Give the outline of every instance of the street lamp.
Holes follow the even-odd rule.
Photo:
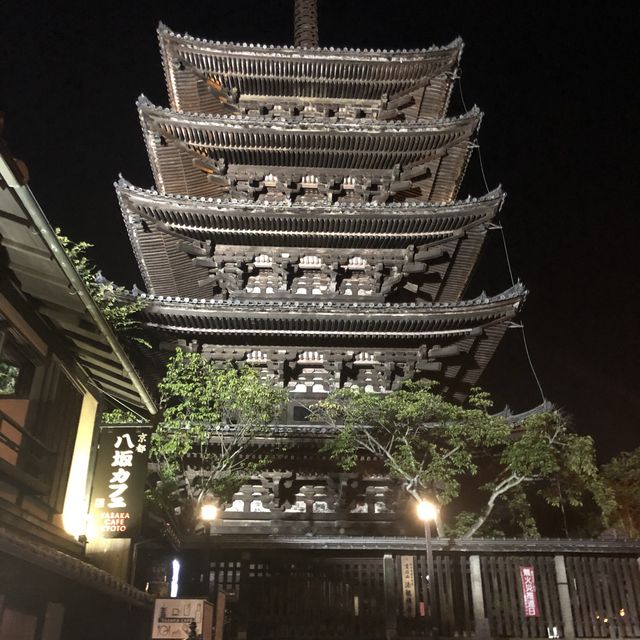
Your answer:
[[[426,559],[427,569],[425,576],[425,612],[428,634],[432,637],[436,637],[434,619],[435,608],[433,605],[433,597],[435,592],[433,588],[433,584],[435,577],[433,554],[431,539],[431,522],[437,518],[438,513],[438,509],[436,505],[426,500],[420,500],[417,505],[417,514],[419,519],[424,522]]]
[[[201,506],[200,513],[200,517],[203,521],[208,522],[214,521],[218,515],[218,508],[215,504],[207,503]]]
[[[204,525],[204,535],[209,536],[211,529],[211,523],[217,519],[219,514],[219,509],[217,505],[211,501],[211,498],[210,498],[200,506],[200,519]]]

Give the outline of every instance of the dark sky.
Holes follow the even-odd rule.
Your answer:
[[[577,431],[595,435],[602,457],[640,444],[639,344],[640,270],[637,265],[638,213],[639,86],[638,11],[623,10],[623,3],[570,2],[379,0],[320,0],[320,36],[322,45],[368,48],[412,48],[447,43],[459,34],[466,40],[461,73],[467,106],[477,103],[485,113],[479,139],[489,187],[502,183],[509,196],[502,217],[514,272],[531,290],[522,315],[532,357],[547,397],[572,414]],[[0,24],[0,110],[6,111],[5,137],[16,155],[28,163],[32,188],[52,223],[74,238],[95,242],[94,256],[106,275],[124,285],[141,284],[111,186],[119,172],[140,187],[153,183],[133,102],[142,91],[156,104],[168,105],[155,33],[159,19],[176,31],[219,40],[281,44],[292,43],[292,0],[213,2],[132,0],[124,2],[5,3]],[[521,410],[539,402],[539,395],[525,356],[520,330],[511,329],[481,382],[502,403]],[[509,279],[499,232],[493,231],[485,248],[470,294],[498,292],[508,286]],[[481,195],[484,191],[477,155],[472,160],[460,196]],[[463,110],[456,88],[451,113]]]

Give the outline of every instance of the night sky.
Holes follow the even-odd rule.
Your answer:
[[[378,0],[356,1],[320,0],[320,39],[323,46],[408,49],[446,44],[459,35],[463,36],[462,85],[466,105],[478,104],[485,113],[479,137],[488,186],[504,185],[509,197],[501,215],[514,272],[531,290],[522,314],[531,355],[547,397],[572,415],[578,432],[594,434],[602,457],[640,445],[639,353],[640,270],[637,265],[638,211],[639,86],[638,14],[625,11],[622,3],[571,2]],[[213,2],[136,0],[127,2],[5,3],[0,24],[0,110],[5,111],[5,137],[16,156],[28,163],[31,187],[51,222],[75,239],[95,242],[94,258],[107,276],[120,284],[142,286],[111,185],[119,173],[138,186],[149,187],[152,181],[134,102],[141,92],[157,104],[168,106],[156,36],[159,19],[176,31],[218,40],[280,44],[292,44],[292,0]],[[525,355],[520,329],[511,329],[481,381],[500,405],[522,410],[539,403],[540,397]],[[468,295],[499,292],[510,284],[500,233],[492,231]],[[460,197],[485,193],[477,152],[470,164]],[[450,114],[462,113],[460,94],[455,88]]]

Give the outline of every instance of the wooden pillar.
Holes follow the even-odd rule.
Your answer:
[[[251,558],[250,552],[243,552],[241,556],[240,581],[240,589],[238,606],[236,610],[238,615],[237,626],[237,640],[247,640],[248,634],[250,604],[249,581],[249,565]]]
[[[385,610],[386,640],[396,640],[397,636],[397,589],[395,571],[395,562],[393,556],[386,553],[383,557],[383,572],[384,588]]]
[[[479,555],[472,555],[469,557],[470,567],[471,593],[475,632],[474,637],[478,639],[485,639],[490,637],[489,623],[486,616],[483,592],[480,559]]]
[[[575,629],[569,591],[564,555],[555,555],[554,560],[555,564],[556,582],[558,590],[560,608],[563,626],[563,636],[568,640],[573,640],[575,637]]]
[[[226,599],[226,595],[222,590],[218,590],[215,606],[215,627],[214,640],[223,640]]]
[[[40,640],[61,640],[62,636],[62,628],[65,610],[64,605],[60,603],[47,602],[46,610]]]

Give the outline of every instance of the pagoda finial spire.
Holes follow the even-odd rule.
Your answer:
[[[309,48],[318,48],[319,44],[318,23],[317,4],[317,0],[295,0],[294,15],[294,43],[296,47]]]

